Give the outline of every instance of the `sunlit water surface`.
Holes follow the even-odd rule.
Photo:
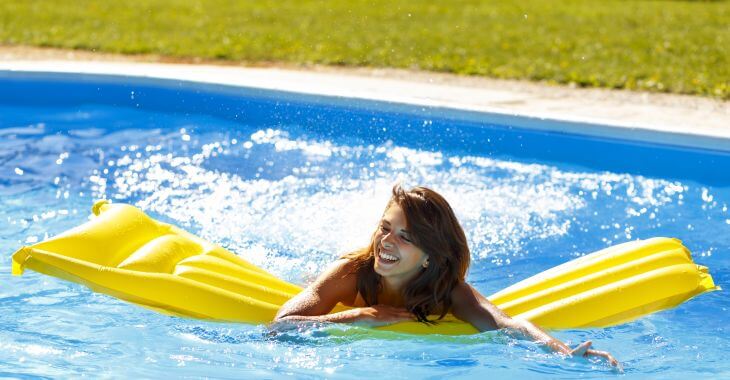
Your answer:
[[[263,128],[201,116],[162,114],[124,108],[87,106],[79,108],[0,107],[0,253],[0,376],[21,377],[113,376],[241,378],[245,376],[276,377],[289,374],[300,378],[383,376],[398,378],[513,376],[601,377],[615,374],[605,363],[560,358],[531,343],[493,332],[458,338],[411,337],[342,326],[343,335],[322,327],[270,336],[264,326],[213,323],[169,317],[91,291],[82,286],[28,271],[21,277],[10,277],[10,254],[24,244],[32,244],[88,220],[93,200],[104,198],[137,205],[163,221],[173,223],[220,244],[289,281],[306,284],[338,256],[367,243],[395,183],[426,185],[442,193],[452,204],[467,233],[473,256],[468,281],[488,295],[517,281],[588,252],[633,239],[666,236],[680,237],[692,250],[696,261],[710,267],[716,282],[723,286],[730,278],[730,190],[687,181],[667,180],[524,160],[415,149],[389,141],[374,146],[348,137],[324,138],[293,125],[275,125]],[[597,348],[610,351],[623,362],[626,374],[682,378],[696,375],[711,377],[730,376],[728,327],[730,302],[724,292],[713,292],[678,307],[614,328],[554,332],[555,336],[573,345],[591,339]]]

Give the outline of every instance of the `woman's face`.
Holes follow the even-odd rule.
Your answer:
[[[375,236],[376,247],[375,252],[376,257],[374,267],[375,272],[382,276],[392,285],[400,286],[404,285],[422,271],[427,262],[428,256],[419,248],[413,244],[407,226],[405,214],[399,204],[393,203],[385,212]]]

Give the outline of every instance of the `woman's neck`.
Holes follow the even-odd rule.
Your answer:
[[[385,304],[393,306],[402,306],[405,304],[403,296],[403,290],[406,284],[395,283],[389,279],[385,277],[381,277],[381,288],[378,295],[378,304]]]

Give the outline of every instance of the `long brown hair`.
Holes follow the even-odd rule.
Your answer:
[[[448,313],[451,307],[450,295],[455,285],[464,280],[470,261],[470,253],[464,232],[448,202],[439,194],[427,187],[415,187],[406,191],[399,184],[393,187],[391,198],[385,209],[396,203],[404,212],[410,238],[415,245],[428,255],[429,265],[406,285],[404,292],[405,306],[419,321],[430,323],[428,316],[433,312],[440,310],[439,320]],[[381,276],[374,271],[375,253],[380,242],[376,240],[377,230],[372,235],[370,245],[357,251],[342,256],[354,262],[354,271],[357,275],[357,290],[368,305],[378,304],[377,296],[382,287]]]

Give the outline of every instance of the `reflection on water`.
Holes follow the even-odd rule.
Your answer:
[[[601,363],[560,359],[534,345],[497,334],[485,334],[452,340],[373,333],[361,328],[323,328],[289,332],[272,337],[263,326],[217,324],[166,317],[56,279],[32,273],[11,279],[9,254],[23,244],[35,243],[84,221],[95,198],[135,204],[159,218],[181,226],[222,245],[292,282],[307,283],[338,255],[366,244],[396,182],[433,187],[451,202],[468,235],[473,261],[468,280],[486,294],[584,253],[632,239],[665,236],[681,237],[692,250],[697,261],[710,266],[719,285],[729,281],[730,190],[700,184],[523,161],[517,158],[467,155],[445,151],[428,151],[389,141],[374,146],[344,137],[333,139],[311,134],[296,127],[254,128],[201,116],[164,115],[134,110],[87,106],[75,112],[59,109],[0,108],[0,216],[5,228],[0,231],[0,249],[7,254],[0,267],[0,349],[7,354],[0,362],[0,373],[42,375],[52,377],[80,374],[216,376],[359,376],[378,371],[400,377],[499,374],[509,376],[543,373],[565,377],[607,374],[608,369]],[[728,298],[712,292],[679,308],[612,329],[563,331],[556,334],[574,345],[586,339],[624,360],[627,373],[667,375],[728,372],[724,359],[730,348],[726,331]]]

